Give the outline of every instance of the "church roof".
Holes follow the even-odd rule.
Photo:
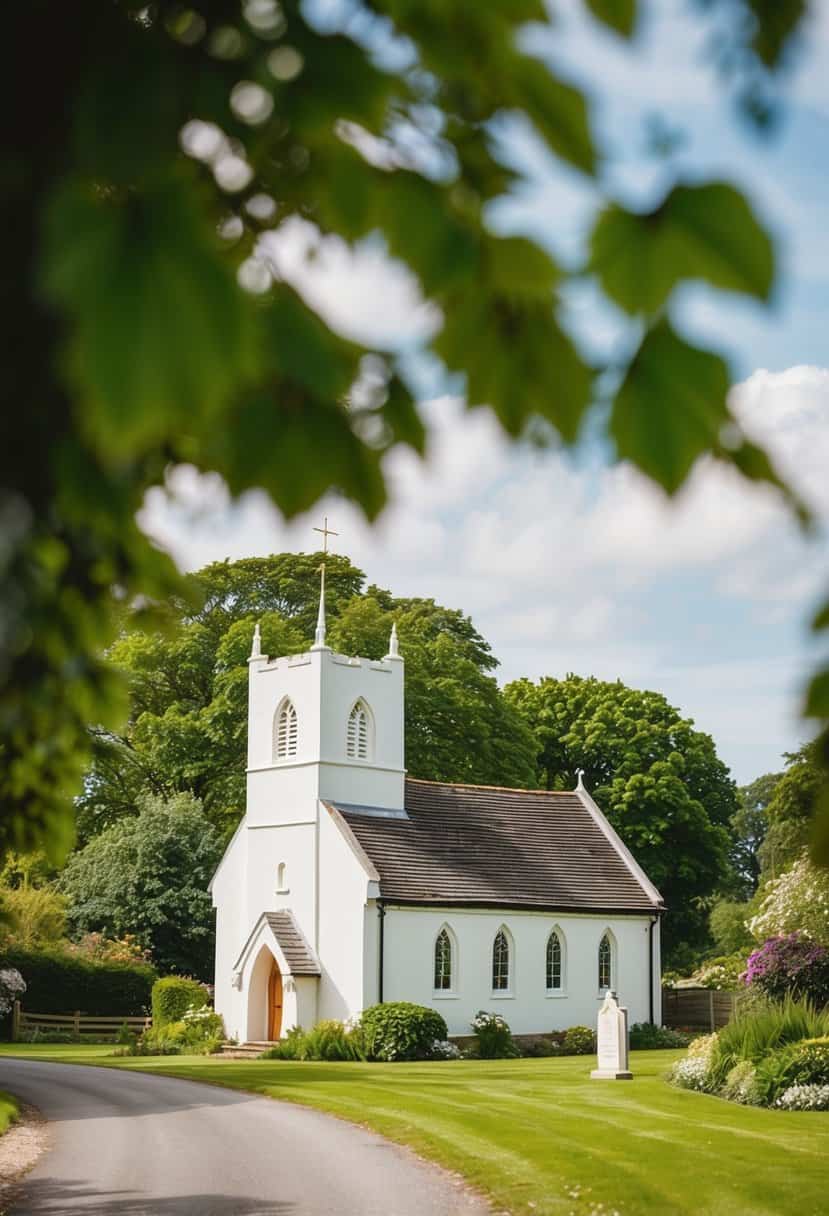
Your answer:
[[[392,902],[533,908],[555,911],[649,912],[662,906],[661,898],[586,791],[529,791],[406,779],[404,812],[333,803],[379,876],[381,898]]]

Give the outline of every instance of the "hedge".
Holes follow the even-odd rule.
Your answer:
[[[140,1016],[149,1010],[151,990],[157,974],[151,965],[93,961],[56,950],[32,952],[9,948],[0,955],[0,966],[9,966],[19,970],[28,987],[21,1001],[24,1009],[42,1013],[65,1013],[79,1010],[82,1014],[100,1016]]]
[[[156,981],[153,986],[151,996],[153,1028],[159,1030],[170,1023],[180,1021],[188,1008],[201,1008],[209,1002],[208,994],[204,986],[194,979],[177,976],[167,976]]]

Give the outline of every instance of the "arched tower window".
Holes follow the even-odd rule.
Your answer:
[[[560,991],[563,987],[563,966],[564,960],[562,939],[558,930],[554,929],[548,938],[546,950],[546,988],[548,992]]]
[[[507,992],[510,988],[510,946],[506,931],[502,927],[497,933],[493,942],[492,963],[492,992]]]
[[[434,988],[436,992],[451,991],[453,984],[453,950],[451,937],[446,927],[440,930],[435,941],[434,954]]]
[[[613,953],[611,940],[609,935],[606,931],[600,941],[598,951],[598,985],[600,992],[613,987],[612,977],[613,965]]]
[[[347,756],[354,759],[363,760],[369,760],[371,748],[371,724],[370,711],[366,703],[361,698],[353,706],[348,719],[346,748]]]
[[[285,892],[288,890],[287,883],[287,867],[285,861],[278,863],[277,870],[277,876],[276,887],[277,893]]]
[[[274,761],[296,756],[298,748],[298,726],[296,710],[290,698],[285,698],[280,704],[277,710],[274,721],[273,744],[273,755]]]

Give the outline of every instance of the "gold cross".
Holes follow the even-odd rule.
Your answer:
[[[323,534],[324,538],[324,545],[323,552],[326,556],[328,552],[327,545],[329,535],[337,536],[340,534],[327,528],[327,515],[324,519],[324,524],[323,528],[314,527],[313,530]]]

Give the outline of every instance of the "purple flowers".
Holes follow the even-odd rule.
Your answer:
[[[811,941],[795,931],[787,935],[768,939],[761,947],[749,956],[746,969],[741,978],[747,986],[755,986],[773,999],[780,999],[787,995],[809,997],[820,1005],[829,1001],[829,949]]]

